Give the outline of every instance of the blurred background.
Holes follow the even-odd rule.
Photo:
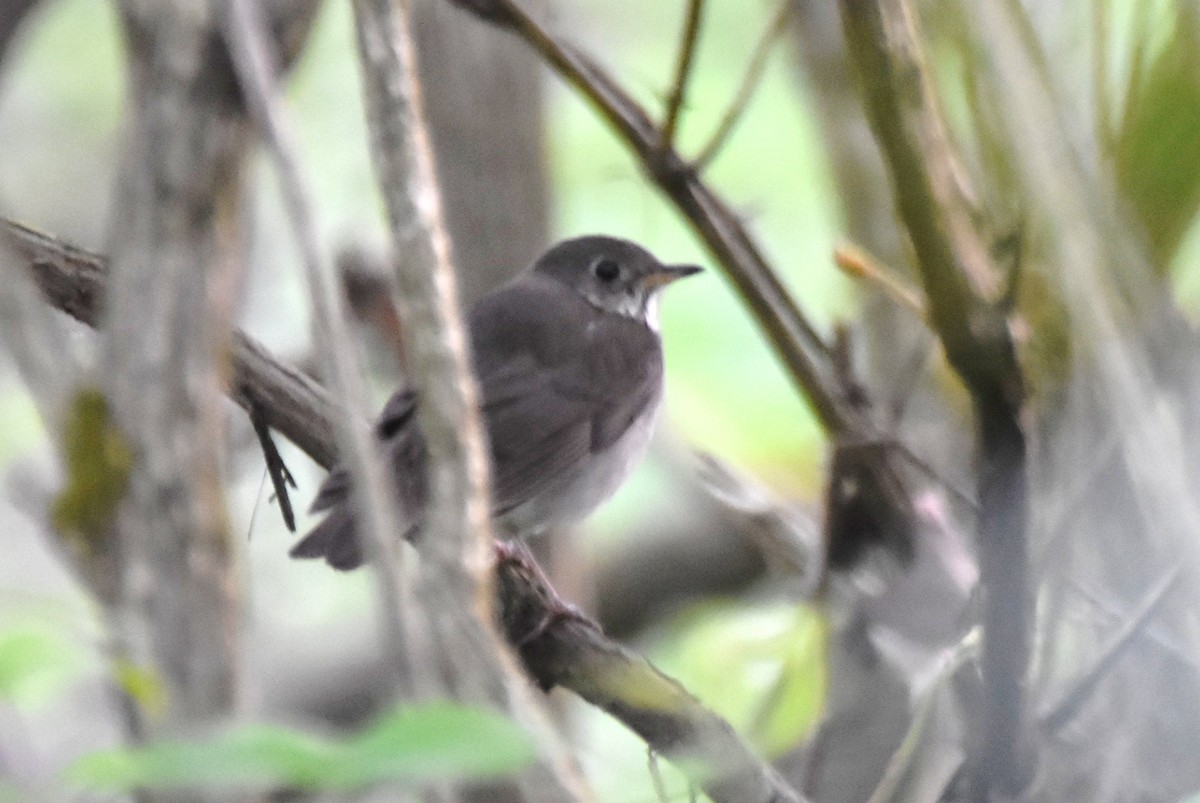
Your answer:
[[[695,241],[596,117],[511,40],[433,2],[420,4],[422,62],[465,301],[521,269],[556,239],[591,232],[632,237],[666,260],[708,263]],[[811,502],[820,496],[822,456],[819,431],[718,271],[675,289],[662,308],[668,369],[668,400],[658,444],[632,482],[571,538],[569,553],[558,560],[569,597],[595,600],[594,564],[621,564],[627,546],[704,528],[717,537],[735,538],[698,505],[691,447],[707,450],[765,479],[782,493]],[[5,481],[0,517],[9,556],[0,563],[0,751],[19,789],[50,783],[71,758],[117,738],[98,679],[104,672],[94,612],[60,567],[37,522],[56,485],[53,454],[27,391],[0,351],[0,465]],[[91,0],[50,0],[37,4],[6,48],[0,82],[0,198],[14,219],[103,253],[119,153],[124,85],[122,48],[113,9]],[[346,724],[367,715],[380,673],[368,574],[336,574],[323,564],[288,560],[289,536],[270,500],[260,455],[240,413],[231,406],[230,508],[246,589],[247,704],[273,713],[328,715]],[[764,744],[789,745],[816,720],[822,696],[822,651],[819,618],[778,592],[748,597],[738,591],[762,572],[760,562],[735,546],[725,588],[681,581],[676,595],[637,588],[660,568],[672,584],[679,569],[653,565],[607,593],[621,605],[616,630],[734,721],[747,726],[786,673],[788,706],[758,729]],[[851,310],[852,294],[829,259],[838,228],[830,184],[792,53],[779,41],[768,59],[760,91],[711,173],[764,241],[790,285],[822,323]],[[318,196],[326,246],[381,252],[384,244],[381,209],[368,159],[349,3],[325,3],[290,83],[289,97]],[[254,175],[249,269],[239,324],[283,357],[304,363],[310,335],[308,298],[272,176],[260,158]],[[602,49],[603,61],[653,108],[669,89],[682,10],[673,4],[591,2],[554,3],[550,24]],[[679,131],[683,148],[698,148],[711,136],[774,9],[768,4],[713,3],[705,26],[693,92]],[[645,762],[644,746],[605,716],[578,704],[570,717],[602,800],[646,800],[652,793]],[[305,508],[323,472],[285,441],[283,455],[298,480],[297,504]],[[380,406],[393,386],[379,337],[364,330],[364,342],[383,353],[375,389]],[[93,335],[78,331],[84,349]]]
[[[837,610],[802,601],[799,579],[771,570],[741,517],[716,501],[697,477],[696,449],[711,454],[760,482],[817,541],[827,456],[820,430],[719,270],[669,292],[662,309],[668,388],[664,418],[650,457],[619,495],[585,525],[545,549],[560,590],[730,720],[772,758],[784,756],[839,711],[857,740],[870,728],[844,702],[870,688],[881,695],[863,704],[900,712],[871,736],[879,745],[854,751],[856,763],[882,768],[908,726],[910,698],[965,629],[972,572],[938,564],[945,598],[874,597],[877,606],[851,618],[908,620],[884,644],[894,688],[869,672],[850,682]],[[767,50],[760,85],[705,176],[741,215],[794,295],[823,332],[839,320],[858,321],[871,389],[885,400],[914,398],[903,427],[950,482],[970,485],[967,404],[920,326],[874,289],[864,293],[835,269],[832,250],[849,235],[903,272],[908,255],[889,206],[889,190],[866,129],[838,122],[860,106],[842,63],[836,10],[796,1]],[[522,268],[557,238],[605,232],[636,240],[665,260],[711,264],[696,240],[596,115],[511,39],[475,23],[442,2],[419,1],[418,49],[462,294],[466,304]],[[1200,28],[1185,3],[1166,0],[1025,3],[1059,86],[1072,88],[1065,113],[1084,153],[1106,153],[1120,166],[1124,207],[1143,227],[1169,305],[1186,329],[1200,312],[1200,231],[1195,224],[1200,144]],[[59,485],[53,451],[28,392],[0,349],[0,533],[0,800],[68,796],[60,774],[77,756],[120,741],[105,680],[98,615],[56,556],[43,512]],[[123,50],[112,8],[92,0],[41,0],[4,44],[0,69],[0,207],[15,220],[104,253],[118,166],[124,98]],[[259,450],[243,414],[229,404],[228,498],[244,593],[246,714],[301,723],[358,724],[372,713],[383,683],[370,577],[286,558],[291,540],[271,500]],[[369,164],[349,3],[326,2],[290,79],[289,98],[318,197],[325,247],[370,265],[385,248],[381,206]],[[557,0],[539,9],[552,27],[588,47],[649,110],[663,109],[672,76],[685,4],[602,0]],[[250,181],[246,282],[239,324],[276,353],[303,365],[308,358],[311,331],[307,295],[272,173],[259,156]],[[697,153],[708,143],[781,9],[777,2],[708,2],[694,73],[677,140],[682,153]],[[643,744],[603,714],[556,693],[578,755],[602,802],[655,800]],[[967,76],[973,67],[949,2],[922,3],[949,119],[965,139],[981,119]],[[1053,326],[1027,355],[1034,385],[1058,394],[1063,357]],[[367,321],[360,330],[380,405],[394,385],[391,347]],[[305,507],[324,475],[299,449],[280,443]],[[1093,610],[1071,634],[1070,658],[1080,663],[1095,640]],[[880,775],[860,784],[831,782],[821,800],[863,800]],[[947,508],[938,481],[914,479],[914,497],[933,493],[931,521]],[[943,528],[969,565],[971,548],[959,515]],[[1049,460],[1041,465],[1047,495],[1066,484]],[[1189,671],[1183,685],[1194,684],[1195,651],[1171,641]],[[1110,94],[1120,101],[1108,110],[1112,142],[1096,124]],[[79,327],[70,345],[87,353],[94,336]],[[942,621],[921,611],[949,597]],[[1025,320],[1037,332],[1045,310],[1034,306]],[[1009,204],[1014,227],[1029,210]],[[684,787],[664,764],[673,794]],[[1107,64],[1104,83],[1093,80],[1100,60]]]

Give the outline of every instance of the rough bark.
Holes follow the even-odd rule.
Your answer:
[[[215,39],[215,7],[208,3],[155,4],[131,1],[121,4],[120,15],[129,52],[130,116],[112,229],[112,274],[105,317],[104,386],[111,412],[133,455],[133,471],[116,520],[121,579],[116,621],[128,662],[159,679],[166,703],[165,718],[142,717],[142,728],[160,721],[168,730],[228,713],[233,706],[236,683],[237,602],[220,476],[220,405],[230,327],[238,182],[245,132],[234,83]]]

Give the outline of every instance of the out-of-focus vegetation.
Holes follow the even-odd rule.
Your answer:
[[[0,94],[0,141],[7,156],[0,166],[0,200],[16,218],[103,251],[122,115],[122,53],[111,6],[86,0],[54,0],[39,7],[5,65]],[[667,425],[674,436],[748,466],[784,488],[816,496],[821,461],[816,426],[716,271],[673,291],[662,310],[670,377]],[[754,104],[711,169],[784,270],[786,280],[822,320],[847,309],[849,297],[829,258],[836,228],[827,176],[787,51],[780,42]],[[732,604],[689,611],[646,645],[652,655],[769,749],[781,749],[814,724],[822,695],[820,623],[812,615],[788,606],[764,610]],[[329,247],[353,237],[381,242],[379,203],[369,168],[349,3],[327,3],[290,85],[289,96],[301,123],[300,138],[316,185]],[[673,210],[646,184],[631,161],[589,110],[550,77],[547,129],[554,180],[554,230],[561,236],[602,231],[636,239],[669,260],[707,262]],[[309,631],[366,608],[371,593],[365,579],[285,560],[285,543],[253,469],[232,491],[240,531],[253,530],[247,573],[251,614],[283,638],[310,641]],[[108,753],[77,764],[73,777],[95,785],[123,786],[149,779],[170,781],[186,758],[210,778],[304,780],[283,765],[297,758],[331,750],[328,744],[286,744],[255,731],[190,748],[175,745],[139,753]],[[555,9],[577,38],[596,46],[650,108],[658,108],[667,89],[681,11],[670,4],[625,3],[619,15],[609,3],[582,2]],[[242,324],[277,350],[297,355],[308,337],[297,260],[281,224],[273,178],[264,169],[257,179],[255,243],[271,242],[269,254],[256,248]],[[701,148],[718,123],[771,8],[713,2],[705,26],[695,78],[678,134],[685,151]],[[15,626],[0,639],[0,686],[18,709],[64,690],[79,672],[104,672],[94,641],[78,639],[74,623],[34,618],[35,626]],[[600,714],[581,710],[595,739],[584,753],[624,752],[620,762],[588,762],[607,800],[645,797],[649,774],[616,771],[643,748]],[[670,473],[650,463],[590,528],[618,535],[648,507],[670,517]],[[46,447],[24,390],[10,375],[0,389],[4,413],[0,433],[7,468]],[[286,445],[285,454],[301,480],[301,497],[320,477]],[[20,592],[22,582],[7,582],[13,569],[0,570],[0,610]],[[59,580],[48,597],[74,593]],[[321,763],[303,759],[301,770],[316,772]],[[243,746],[258,759],[231,758]]]
[[[142,788],[195,788],[220,791],[268,790],[282,786],[304,789],[355,789],[386,781],[401,780],[416,783],[450,776],[468,779],[483,779],[508,774],[525,766],[535,755],[527,737],[515,724],[489,712],[441,703],[406,707],[385,715],[352,737],[335,739],[274,725],[244,725],[192,742],[164,742],[140,748],[124,748],[89,754],[73,764],[65,773],[71,783],[84,789],[127,792]]]
[[[0,759],[13,740],[58,758],[89,754],[64,777],[65,762],[39,768],[35,774],[51,790],[67,776],[87,786],[125,788],[144,782],[349,785],[440,770],[481,775],[521,763],[527,746],[498,723],[413,727],[388,720],[347,741],[268,729],[241,730],[197,745],[160,746],[139,752],[92,752],[114,740],[109,728],[81,725],[78,739],[64,742],[46,735],[72,719],[72,690],[106,671],[93,617],[61,572],[32,577],[22,569],[26,557],[47,563],[34,518],[39,501],[19,481],[9,493],[28,509],[6,508],[0,514],[17,522],[14,552],[0,567]],[[1200,313],[1200,11],[1171,0],[1114,0],[1106,3],[1026,4],[1043,32],[1058,32],[1049,69],[1074,89],[1063,112],[1084,149],[1094,146],[1113,166],[1118,190],[1178,304],[1195,320]],[[122,115],[122,54],[111,7],[93,0],[47,0],[29,20],[0,77],[0,209],[21,220],[103,251]],[[672,290],[663,303],[663,329],[669,365],[666,423],[673,439],[715,452],[795,497],[815,502],[822,486],[819,430],[733,294],[715,271]],[[830,256],[841,229],[832,181],[790,40],[778,42],[754,102],[706,176],[741,212],[799,299],[820,326],[856,310],[854,292],[836,272]],[[688,608],[643,636],[639,647],[773,755],[795,744],[818,720],[827,685],[824,654],[828,623],[820,611],[771,600],[709,602]],[[351,238],[382,241],[379,203],[369,168],[349,3],[328,1],[289,88],[309,169],[314,176],[329,247]],[[558,237],[600,231],[633,238],[672,261],[707,261],[675,211],[645,181],[626,152],[577,97],[549,77],[546,128],[554,180],[554,230]],[[272,656],[326,651],[344,619],[367,610],[372,593],[365,576],[336,576],[324,566],[293,563],[256,466],[230,465],[235,529],[242,541],[252,664],[268,666]],[[617,74],[647,108],[661,110],[671,77],[684,4],[577,0],[554,4],[553,18]],[[279,213],[273,176],[259,169],[252,230],[255,246],[242,317],[245,327],[282,353],[301,356],[309,335],[297,261]],[[682,152],[696,153],[715,129],[775,3],[707,2],[695,73],[678,133]],[[639,771],[644,745],[602,714],[574,705],[580,756],[602,801],[645,800],[651,788],[650,771]],[[36,410],[6,364],[0,374],[0,472],[36,477],[50,461]],[[973,140],[977,97],[956,15],[931,13],[928,29],[949,118],[963,141]],[[673,467],[653,460],[587,528],[606,548],[618,548],[635,519],[672,516]],[[1066,371],[1061,304],[1040,275],[1030,274],[1023,291],[1037,298],[1020,311],[1036,338],[1030,368],[1035,388]],[[293,448],[283,447],[306,498],[321,476]],[[18,798],[20,787],[6,783],[0,761],[0,801]],[[449,753],[434,751],[433,731],[448,734]],[[682,779],[664,767],[669,789],[683,794]],[[467,732],[490,734],[484,743],[459,740]],[[1013,208],[1010,222],[1018,229],[1027,210]],[[1090,28],[1099,9],[1107,30]],[[1087,639],[1066,650],[1082,653]]]

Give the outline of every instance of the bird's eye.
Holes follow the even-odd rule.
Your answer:
[[[605,283],[609,283],[617,279],[620,274],[620,267],[614,260],[602,258],[595,263],[592,269],[595,276],[601,281]]]

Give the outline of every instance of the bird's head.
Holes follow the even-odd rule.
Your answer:
[[[604,236],[585,236],[564,241],[554,246],[539,258],[532,269],[569,286],[599,310],[637,320],[657,330],[657,298],[660,291],[675,280],[699,273],[702,269],[696,265],[662,263],[646,250],[627,240]]]

